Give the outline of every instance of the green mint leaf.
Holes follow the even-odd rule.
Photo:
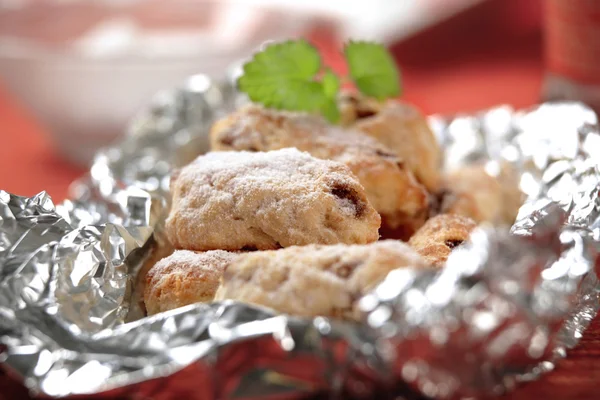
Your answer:
[[[323,90],[326,97],[331,99],[336,97],[338,92],[340,88],[340,81],[338,77],[329,69],[327,69],[322,78]]]
[[[253,102],[260,103],[267,107],[295,111],[319,111],[326,100],[323,88],[323,84],[313,79],[321,69],[321,59],[317,50],[304,40],[299,40],[269,45],[261,52],[256,54],[253,59],[243,66],[244,73],[238,80],[238,85],[241,91],[245,92]]]
[[[351,77],[358,89],[364,94],[381,100],[386,98],[395,97],[400,94],[400,80],[399,71],[393,58],[384,46],[375,43],[359,41],[350,41],[345,47],[344,52]]]

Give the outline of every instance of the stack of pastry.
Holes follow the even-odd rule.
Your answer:
[[[521,202],[520,192],[508,171],[492,177],[481,164],[448,173],[441,170],[442,152],[423,115],[410,105],[393,101],[383,103],[346,94],[340,100],[343,124],[334,126],[316,115],[270,110],[251,104],[215,123],[211,131],[211,151],[174,173],[171,178],[172,208],[166,224],[167,235],[176,250],[172,255],[161,260],[147,272],[144,297],[147,313],[152,314],[197,302],[230,299],[269,307],[283,313],[304,316],[320,315],[353,319],[357,317],[356,301],[383,280],[390,271],[399,268],[441,268],[452,250],[461,245],[479,222],[511,223]],[[394,237],[402,240],[381,238],[380,228]]]

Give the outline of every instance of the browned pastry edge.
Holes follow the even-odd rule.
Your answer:
[[[404,161],[419,183],[423,184],[431,193],[439,190],[441,179],[442,150],[424,115],[417,108],[411,104],[392,99],[381,102],[354,92],[345,92],[340,95],[339,101],[343,124],[348,127],[359,131],[375,139],[384,145]]]
[[[212,301],[220,283],[223,271],[227,264],[237,257],[238,253],[217,250],[205,252],[197,252],[185,250],[176,250],[172,254],[156,263],[147,273],[145,277],[144,300],[147,312],[150,315],[195,303]]]
[[[477,163],[461,167],[450,172],[444,177],[443,188],[433,197],[435,200],[431,211],[432,215],[439,213],[456,214],[466,216],[479,223],[488,222],[497,225],[511,225],[514,221],[521,205],[524,200],[524,196],[519,187],[517,175],[513,167],[506,163],[499,164],[499,176],[493,176],[486,171],[486,164]]]
[[[446,214],[440,214],[428,220],[410,239],[408,243],[414,249],[428,262],[439,267],[443,266],[451,252],[469,238],[471,232],[477,226],[476,222],[469,218],[460,215]]]
[[[133,286],[133,291],[131,296],[132,302],[138,305],[139,315],[131,310],[127,316],[126,321],[138,320],[147,314],[144,299],[144,294],[146,286],[146,279],[148,271],[158,262],[162,259],[172,254],[174,249],[162,231],[158,231],[154,233],[151,245],[147,252],[147,257],[143,262],[135,278],[135,283]]]

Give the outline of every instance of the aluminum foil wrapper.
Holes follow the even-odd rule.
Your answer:
[[[454,252],[441,272],[407,269],[395,270],[374,290],[359,301],[364,317],[359,324],[319,317],[311,319],[279,315],[270,310],[232,302],[197,304],[145,318],[139,303],[139,271],[169,249],[161,231],[169,208],[168,184],[170,171],[208,150],[207,134],[212,121],[245,100],[228,83],[215,83],[201,75],[191,77],[181,88],[158,94],[149,107],[135,119],[124,141],[98,154],[88,175],[73,185],[71,199],[55,207],[45,192],[29,199],[0,191],[0,344],[2,367],[37,394],[53,396],[147,398],[232,399],[301,398],[312,396],[358,398],[482,397],[499,393],[551,369],[567,349],[575,345],[599,307],[597,271],[600,236],[600,135],[595,114],[579,103],[545,104],[523,112],[503,106],[475,115],[430,118],[429,122],[446,150],[445,168],[450,169],[473,162],[485,162],[490,174],[509,162],[518,172],[519,183],[527,198],[512,229],[481,227],[467,244]]]

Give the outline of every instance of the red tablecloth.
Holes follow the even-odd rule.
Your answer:
[[[491,0],[470,11],[393,47],[402,69],[405,92],[404,99],[415,103],[427,113],[450,113],[476,110],[500,104],[510,104],[518,108],[530,106],[538,102],[543,73],[540,2],[536,0]],[[61,160],[53,151],[41,127],[35,123],[31,115],[0,87],[0,130],[2,142],[0,146],[0,188],[21,195],[30,195],[46,189],[57,202],[65,197],[69,183],[84,171]],[[508,396],[512,399],[541,398],[550,399],[596,399],[596,384],[600,381],[600,323],[597,319],[584,337],[582,345],[570,353],[569,358],[562,362],[558,370]],[[24,392],[17,389],[11,392],[0,378],[0,398],[22,398]],[[335,55],[329,54],[329,59],[336,65]]]

